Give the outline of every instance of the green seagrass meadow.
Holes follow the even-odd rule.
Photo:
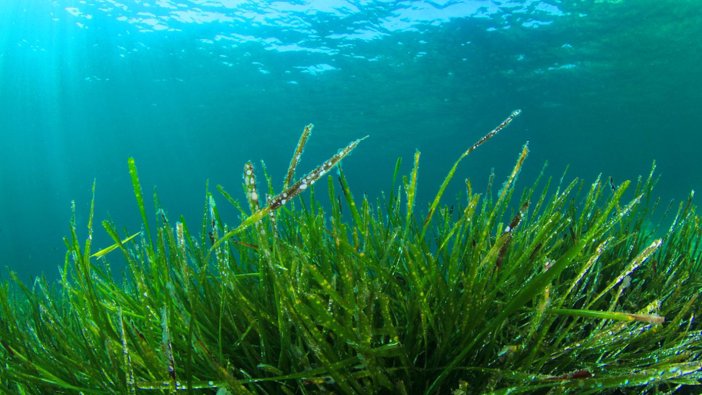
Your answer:
[[[15,277],[0,287],[0,393],[17,394],[455,394],[642,394],[699,393],[702,376],[702,329],[699,323],[702,286],[702,232],[692,197],[668,208],[672,222],[652,227],[651,214],[659,206],[653,193],[655,164],[649,176],[616,185],[602,176],[591,183],[539,176],[531,186],[516,188],[517,177],[529,151],[525,144],[509,177],[493,190],[494,176],[486,192],[476,193],[467,179],[463,195],[447,204],[443,195],[461,161],[517,118],[519,109],[458,157],[428,208],[414,205],[421,154],[415,153],[411,173],[401,177],[399,159],[388,192],[375,202],[355,195],[338,164],[364,140],[357,139],[301,178],[295,179],[295,172],[313,125],[308,125],[302,133],[280,191],[263,171],[269,197],[263,206],[252,162],[244,165],[244,205],[219,186],[217,195],[206,193],[202,223],[190,224],[168,218],[154,195],[155,213],[148,213],[134,160],[129,159],[129,170],[143,229],[125,234],[107,220],[101,225],[115,243],[98,250],[92,244],[93,208],[87,225],[71,221],[65,261],[58,283],[39,279],[25,285]],[[222,223],[217,198],[240,212],[243,221],[235,227]],[[111,272],[109,260],[126,262],[123,280]],[[329,204],[321,204],[316,195],[327,192]],[[87,240],[77,238],[83,226],[89,228]],[[336,167],[339,175],[324,176]]]

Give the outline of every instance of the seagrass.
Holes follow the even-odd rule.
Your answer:
[[[518,192],[519,176],[528,152],[525,144],[499,192],[492,194],[493,175],[486,192],[477,193],[468,180],[463,194],[452,200],[443,196],[462,159],[514,121],[517,110],[459,157],[426,207],[416,200],[421,178],[420,153],[416,151],[409,174],[401,178],[401,160],[397,161],[388,193],[376,201],[355,194],[341,169],[323,185],[316,183],[360,145],[357,139],[301,178],[292,180],[312,125],[304,129],[279,193],[274,195],[272,178],[262,165],[270,197],[264,204],[251,162],[244,167],[245,208],[220,186],[218,196],[206,191],[201,223],[170,222],[154,195],[154,213],[148,212],[134,159],[127,162],[142,229],[123,230],[107,220],[101,224],[114,243],[92,251],[94,198],[86,225],[76,222],[75,207],[66,241],[66,257],[57,283],[39,278],[29,286],[14,278],[0,286],[0,393],[25,394],[72,393],[309,394],[313,393],[380,394],[510,394],[521,393],[622,394],[696,392],[702,377],[702,329],[696,319],[700,314],[702,232],[692,195],[674,207],[665,226],[654,223],[656,173],[614,186],[601,176],[592,183],[541,176]],[[232,227],[221,221],[220,210],[233,210],[243,219]],[[125,278],[119,282],[112,268],[117,260],[124,261]],[[78,238],[78,228],[88,225],[87,239]],[[316,196],[321,190],[330,196],[324,205]]]

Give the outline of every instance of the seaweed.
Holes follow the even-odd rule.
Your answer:
[[[515,193],[518,175],[528,154],[526,144],[498,194],[475,192],[469,182],[456,207],[441,202],[461,160],[508,125],[520,114],[518,110],[462,154],[451,168],[426,211],[416,205],[420,153],[416,151],[409,176],[399,178],[400,160],[396,164],[389,195],[376,202],[355,198],[343,171],[326,179],[330,202],[323,204],[313,195],[321,179],[364,140],[357,139],[295,182],[294,175],[312,126],[304,128],[279,194],[272,194],[272,179],[266,174],[270,198],[262,205],[252,162],[244,166],[244,190],[249,212],[219,186],[222,196],[243,218],[235,228],[222,223],[215,196],[206,190],[202,224],[193,230],[182,219],[170,224],[154,195],[155,213],[148,214],[134,159],[127,161],[143,231],[124,233],[108,220],[101,223],[114,244],[92,252],[94,198],[90,210],[87,240],[81,241],[74,214],[66,242],[67,251],[58,284],[39,278],[29,287],[14,276],[0,288],[0,392],[24,394],[65,393],[303,394],[327,392],[338,393],[458,394],[479,393],[668,393],[699,390],[702,377],[702,329],[695,318],[701,313],[697,299],[702,288],[702,229],[691,196],[680,204],[669,227],[659,230],[647,224],[655,207],[654,172],[639,178],[632,194],[629,180],[619,184],[561,179],[554,191],[552,180],[542,175],[519,195]],[[126,277],[118,282],[109,267],[116,253],[125,263]],[[306,191],[310,199],[298,199]]]

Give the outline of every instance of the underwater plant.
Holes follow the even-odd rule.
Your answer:
[[[244,164],[244,189],[249,212],[219,185],[222,197],[241,213],[243,220],[233,229],[222,222],[214,196],[207,191],[202,222],[192,229],[184,221],[170,222],[154,196],[156,215],[148,215],[134,159],[129,159],[129,170],[143,229],[127,237],[109,220],[101,223],[115,243],[94,253],[92,246],[94,197],[91,207],[86,241],[80,241],[74,212],[64,265],[58,285],[39,277],[30,287],[15,279],[0,286],[0,392],[18,394],[75,393],[303,394],[318,393],[372,394],[667,393],[699,391],[702,374],[702,329],[698,323],[702,285],[702,229],[691,196],[679,205],[670,226],[662,232],[647,224],[657,203],[653,195],[655,164],[647,177],[640,177],[629,196],[630,181],[615,186],[599,177],[590,185],[578,180],[554,182],[543,174],[515,197],[517,177],[529,152],[525,144],[510,175],[496,194],[492,194],[493,176],[485,193],[476,193],[467,179],[465,193],[453,207],[440,202],[462,159],[509,125],[520,113],[516,111],[457,158],[425,212],[415,207],[420,154],[415,153],[411,173],[400,179],[398,158],[389,193],[377,202],[355,198],[340,166],[338,177],[327,176],[328,206],[316,199],[320,180],[363,141],[357,139],[295,182],[295,172],[313,125],[307,125],[295,150],[280,192],[274,195],[271,177],[265,173],[270,197],[263,208],[252,162]],[[120,252],[125,262],[125,279],[117,282],[107,259]]]

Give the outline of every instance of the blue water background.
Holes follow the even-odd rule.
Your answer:
[[[422,151],[418,201],[424,208],[458,155],[518,107],[524,111],[509,129],[473,154],[461,166],[447,199],[459,192],[467,176],[478,191],[484,189],[492,168],[499,183],[508,175],[523,144],[529,140],[530,155],[518,182],[528,186],[548,160],[548,173],[558,177],[569,164],[568,177],[582,177],[591,182],[600,172],[618,182],[648,173],[654,158],[662,177],[657,190],[665,205],[672,199],[685,199],[691,190],[702,187],[702,39],[702,14],[697,1],[668,0],[594,1],[368,1],[315,0],[295,1],[191,0],[128,1],[6,0],[0,6],[0,265],[27,279],[41,273],[55,278],[64,258],[63,237],[68,234],[73,200],[80,232],[85,237],[92,182],[96,179],[96,220],[111,219],[127,234],[141,229],[126,164],[129,156],[135,157],[149,205],[155,187],[171,221],[182,215],[195,228],[203,210],[206,180],[223,186],[241,199],[241,172],[245,160],[264,161],[279,186],[300,132],[309,121],[316,125],[298,171],[306,172],[353,139],[370,135],[343,164],[354,194],[375,197],[388,190],[396,157],[404,157],[403,170],[408,173],[414,150]],[[239,221],[235,211],[218,198],[223,215],[232,225]],[[94,233],[97,248],[110,243],[99,225]]]

